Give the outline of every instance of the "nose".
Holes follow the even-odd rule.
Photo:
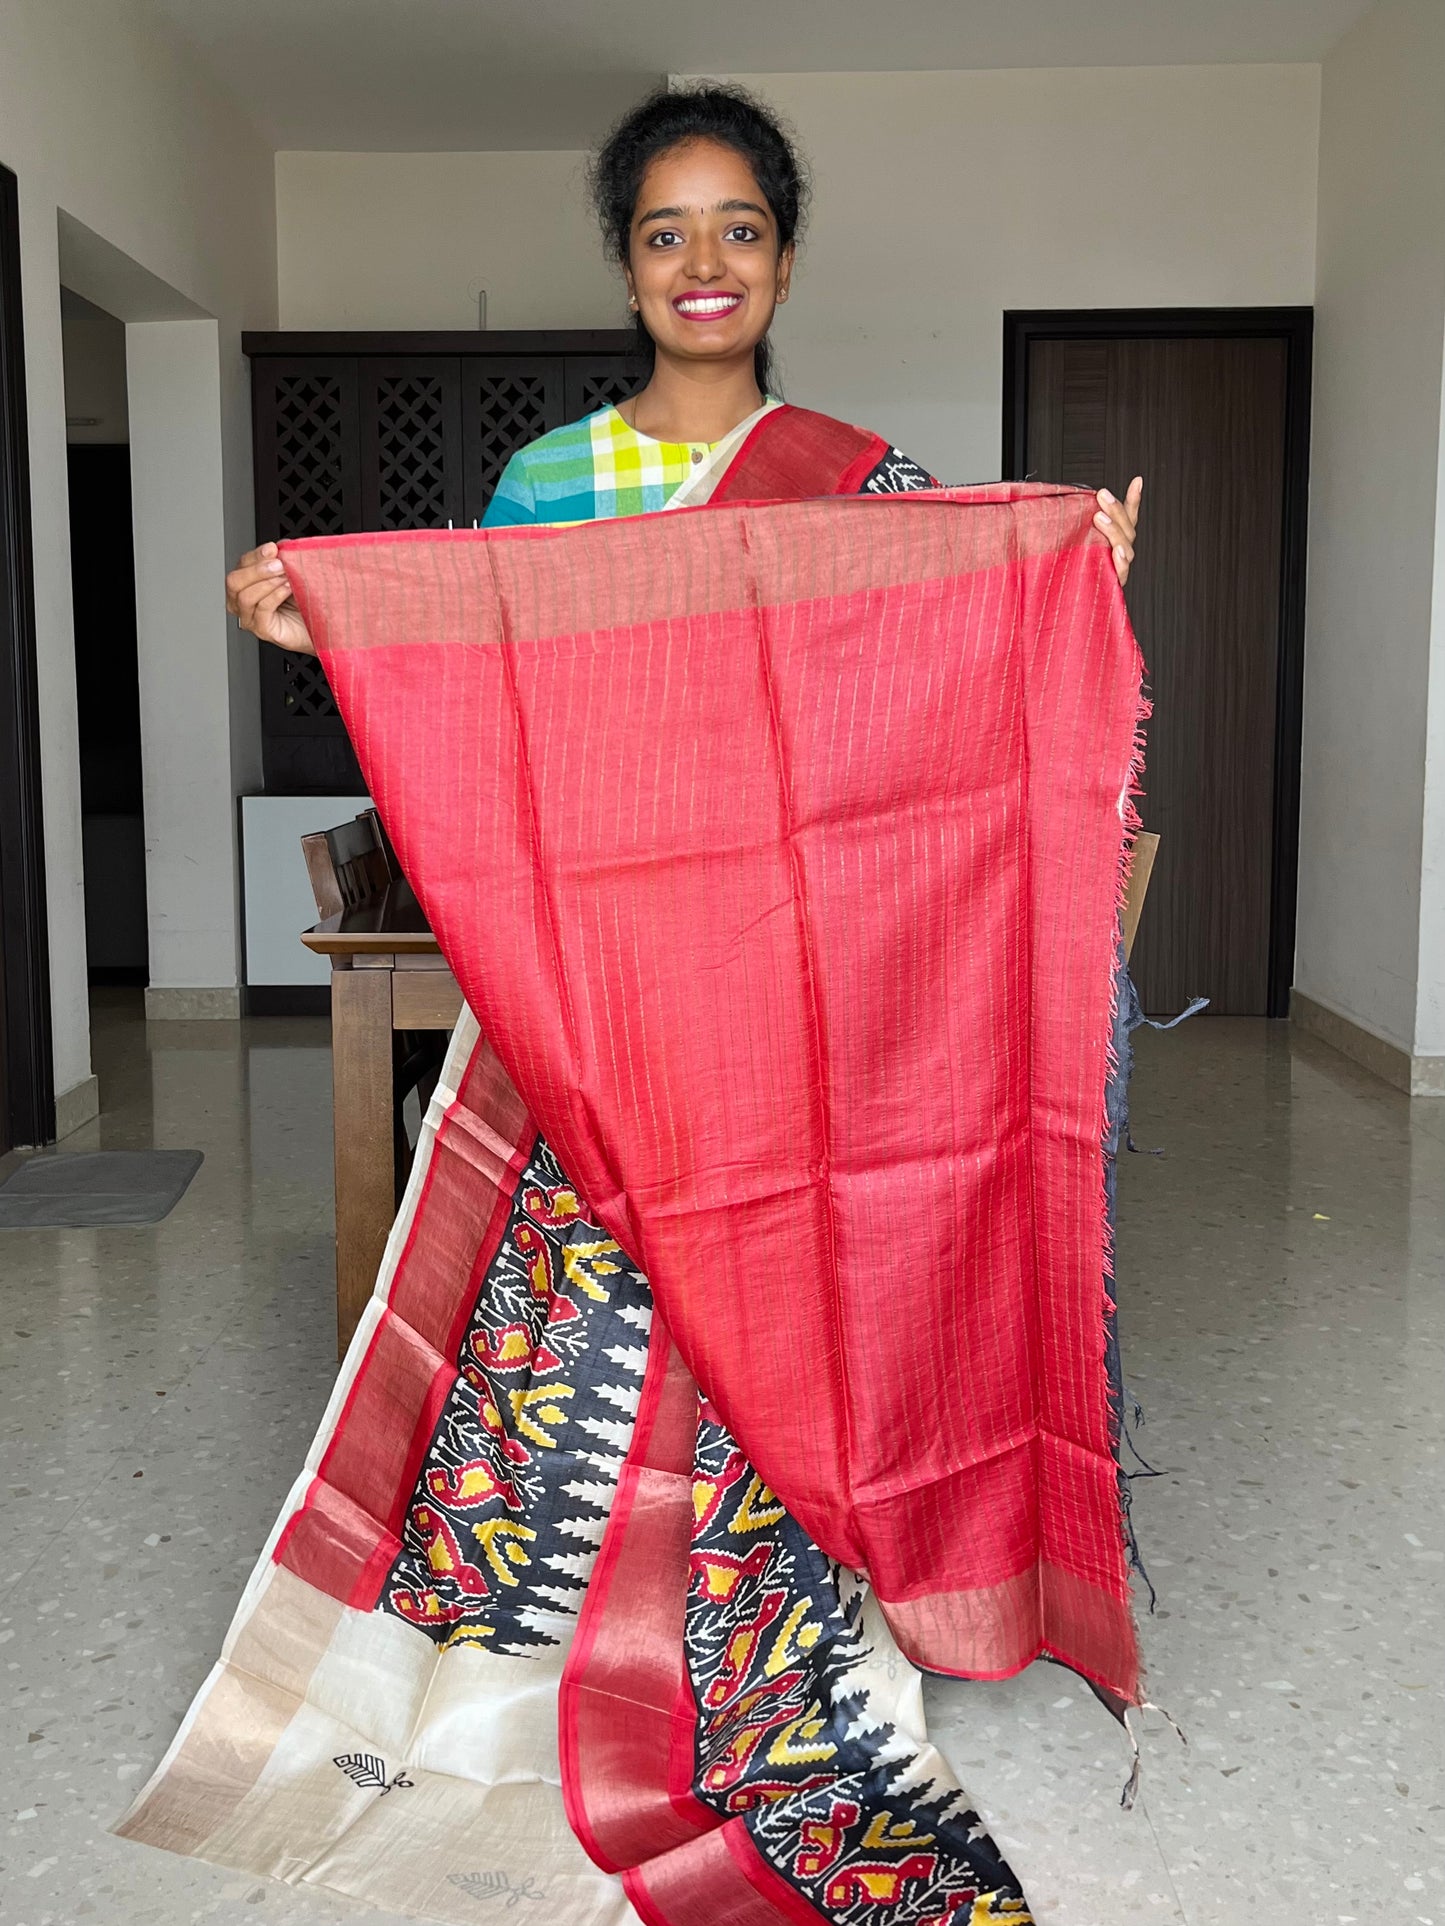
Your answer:
[[[716,236],[705,233],[695,238],[690,249],[687,264],[688,276],[706,284],[719,277],[725,271],[719,242]]]

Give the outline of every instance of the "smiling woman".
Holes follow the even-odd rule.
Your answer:
[[[916,494],[939,485],[880,435],[779,400],[767,337],[789,288],[807,199],[803,170],[779,124],[749,95],[713,85],[645,99],[602,146],[591,179],[604,236],[623,273],[648,376],[636,396],[549,433],[511,459],[486,515],[488,530],[421,536],[426,608],[379,621],[377,635],[422,643],[443,607],[463,645],[446,659],[408,645],[370,712],[347,716],[369,759],[391,721],[424,718],[430,774],[461,825],[457,849],[400,834],[427,782],[376,792],[424,902],[423,858],[464,894],[497,849],[549,850],[569,876],[602,877],[597,905],[554,926],[559,981],[603,984],[614,933],[628,927],[621,990],[584,1023],[603,1083],[626,1074],[625,1123],[667,1113],[665,1172],[636,1185],[663,1231],[608,1214],[618,1168],[572,1129],[598,1109],[592,1070],[562,1073],[555,1114],[511,1089],[507,1029],[479,985],[463,1015],[372,1307],[347,1360],[340,1399],[228,1643],[232,1665],[124,1826],[130,1834],[456,1919],[461,1895],[543,1896],[558,1926],[966,1926],[1031,1918],[1021,1888],[924,1729],[917,1667],[996,1679],[1047,1653],[1085,1676],[1117,1713],[1139,1697],[1106,1361],[1105,1185],[1097,1181],[1123,815],[1138,702],[1136,659],[1100,535],[1127,572],[1137,504],[1060,489],[1021,486],[852,510],[806,498]],[[1053,1349],[1089,1388],[1089,1438],[1041,1474],[1025,1416],[1042,1398],[1009,1265],[1022,1249],[1019,1132],[995,1103],[965,1135],[982,1202],[960,1204],[921,1135],[925,1078],[885,1088],[905,1032],[939,1056],[934,1100],[1033,1060],[1020,1041],[979,1043],[1009,998],[978,991],[979,1029],[948,1029],[969,1000],[940,986],[941,958],[986,960],[1023,885],[972,896],[935,851],[953,850],[929,775],[993,797],[1009,784],[967,772],[1018,705],[986,666],[1020,661],[1021,558],[1048,559],[1029,607],[1077,716],[1108,709],[1112,760],[1058,833],[1095,837],[1092,1001],[1066,992],[1052,1002],[1088,1033],[1090,1093],[1080,1110],[1081,1253]],[[247,557],[227,585],[245,627],[285,648],[310,650],[312,614],[345,710],[355,694],[334,617],[361,580],[358,553],[323,542],[290,548],[302,604],[274,547]],[[769,772],[810,742],[819,748],[815,822],[782,833],[793,893],[822,888],[828,908],[791,948],[771,869],[761,914],[735,910],[736,872],[795,779]],[[552,884],[487,885],[469,935],[519,991]],[[283,1738],[261,1731],[248,1671],[273,1639],[307,1655]],[[950,543],[968,526],[977,551],[953,609],[1005,608],[1012,653],[937,614],[902,620],[962,566]],[[457,670],[516,665],[541,636],[548,664],[540,710],[515,726],[497,690],[467,693]],[[673,1008],[656,982],[754,983],[728,948],[761,945],[747,1023]],[[808,1350],[809,1315],[850,1250],[868,1311],[848,1340]],[[486,615],[470,599],[517,567],[572,596],[566,619],[520,604]],[[797,1017],[795,1064],[857,1059],[862,1082],[797,1094],[768,1068]],[[835,1152],[809,1134],[835,1101],[861,1132],[838,1183],[853,1203],[813,1207]],[[902,1126],[900,1206],[885,1209],[864,1141],[891,1104]],[[719,1067],[634,1065],[636,1034],[681,1040],[717,1035]],[[886,980],[886,1039],[850,1003],[852,931]],[[553,819],[497,829],[481,796],[530,795],[534,755]],[[855,596],[869,542],[896,542],[916,573]],[[693,1169],[724,1170],[728,1217],[679,1205]],[[626,861],[587,842],[592,816],[643,825]],[[853,758],[887,802],[819,802]],[[536,1002],[524,1055],[534,1064],[570,1025]],[[726,503],[791,502],[773,518],[665,512]],[[537,539],[531,528],[657,515],[661,520]],[[762,1086],[711,1114],[708,1103],[759,1064]],[[931,1265],[947,1283],[934,1326],[919,1307]],[[842,957],[836,1000],[814,952],[826,936]],[[1068,1554],[1043,1558],[1040,1518],[1057,1514]],[[997,855],[998,828],[960,806],[968,833]],[[801,677],[782,710],[774,646]],[[809,992],[779,1009],[802,951]],[[780,1118],[781,1162],[758,1135],[764,1114]],[[300,1611],[321,1597],[319,1630],[292,1637]],[[915,968],[927,1019],[904,1018]],[[688,830],[668,868],[664,823]],[[316,571],[345,578],[329,609]],[[356,1787],[386,1804],[358,1818]],[[721,803],[704,805],[711,754]],[[867,900],[850,920],[846,878]]]

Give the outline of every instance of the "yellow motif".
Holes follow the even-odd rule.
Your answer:
[[[900,1898],[904,1882],[896,1871],[887,1868],[864,1867],[845,1869],[851,1884],[860,1887],[867,1898],[876,1903],[893,1904]],[[828,1898],[834,1904],[844,1904],[852,1895],[840,1878],[829,1891]]]
[[[494,1636],[496,1628],[489,1624],[473,1624],[466,1626],[462,1626],[451,1632],[443,1642],[443,1649],[449,1649],[455,1646],[469,1644],[481,1645],[484,1641]]]
[[[717,1480],[703,1480],[695,1477],[692,1486],[692,1495],[695,1518],[699,1523],[714,1501],[720,1487]]]
[[[505,1332],[499,1345],[488,1362],[504,1367],[522,1362],[531,1355],[532,1345],[528,1332],[523,1327],[513,1327]]]
[[[790,1664],[794,1642],[803,1651],[810,1650],[822,1632],[823,1626],[817,1622],[800,1626],[800,1622],[811,1607],[811,1597],[805,1597],[794,1607],[781,1626],[765,1664],[765,1677],[775,1677]]]
[[[973,1904],[969,1926],[996,1926],[997,1922],[1007,1921],[1009,1926],[1035,1926],[1034,1917],[1022,1897],[1001,1897],[995,1893],[981,1896]]]
[[[767,1756],[770,1763],[778,1766],[808,1763],[830,1759],[835,1756],[837,1748],[831,1741],[818,1739],[826,1726],[826,1719],[820,1715],[820,1708],[816,1700],[807,1713],[784,1726],[770,1747]]]
[[[785,1508],[758,1475],[754,1474],[747,1491],[729,1526],[729,1532],[739,1535],[778,1523],[785,1517]]]
[[[549,1448],[556,1445],[556,1438],[541,1427],[545,1424],[559,1426],[567,1422],[568,1414],[557,1400],[568,1399],[574,1395],[574,1386],[559,1384],[513,1389],[508,1393],[517,1430],[538,1445]]]
[[[531,1528],[508,1519],[495,1519],[473,1527],[473,1531],[495,1576],[505,1585],[515,1586],[519,1583],[510,1566],[529,1566],[530,1561],[518,1540],[533,1541],[538,1534]]]
[[[934,1843],[934,1835],[916,1835],[913,1821],[903,1821],[896,1825],[890,1825],[889,1816],[884,1810],[875,1815],[864,1836],[863,1846],[870,1850],[922,1848]]]
[[[614,1240],[606,1239],[598,1242],[565,1245],[562,1251],[564,1276],[597,1302],[608,1302],[611,1294],[596,1281],[596,1277],[615,1275],[620,1271],[621,1265],[609,1261],[610,1254],[620,1252],[620,1247]],[[586,1260],[591,1260],[590,1271],[586,1266]]]

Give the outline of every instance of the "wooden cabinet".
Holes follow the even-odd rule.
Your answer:
[[[393,529],[464,526],[480,521],[508,458],[540,434],[632,393],[639,379],[628,330],[531,333],[423,334],[247,334],[242,342],[251,364],[257,540]],[[360,771],[319,663],[269,648],[260,651],[264,779],[269,792],[364,794]]]

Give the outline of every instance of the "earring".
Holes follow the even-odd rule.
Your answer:
[[[631,311],[638,311],[639,305],[637,297],[635,295],[629,298],[628,306]]]
[[[786,302],[788,298],[788,290],[785,288],[778,291],[777,300],[779,304]]]

